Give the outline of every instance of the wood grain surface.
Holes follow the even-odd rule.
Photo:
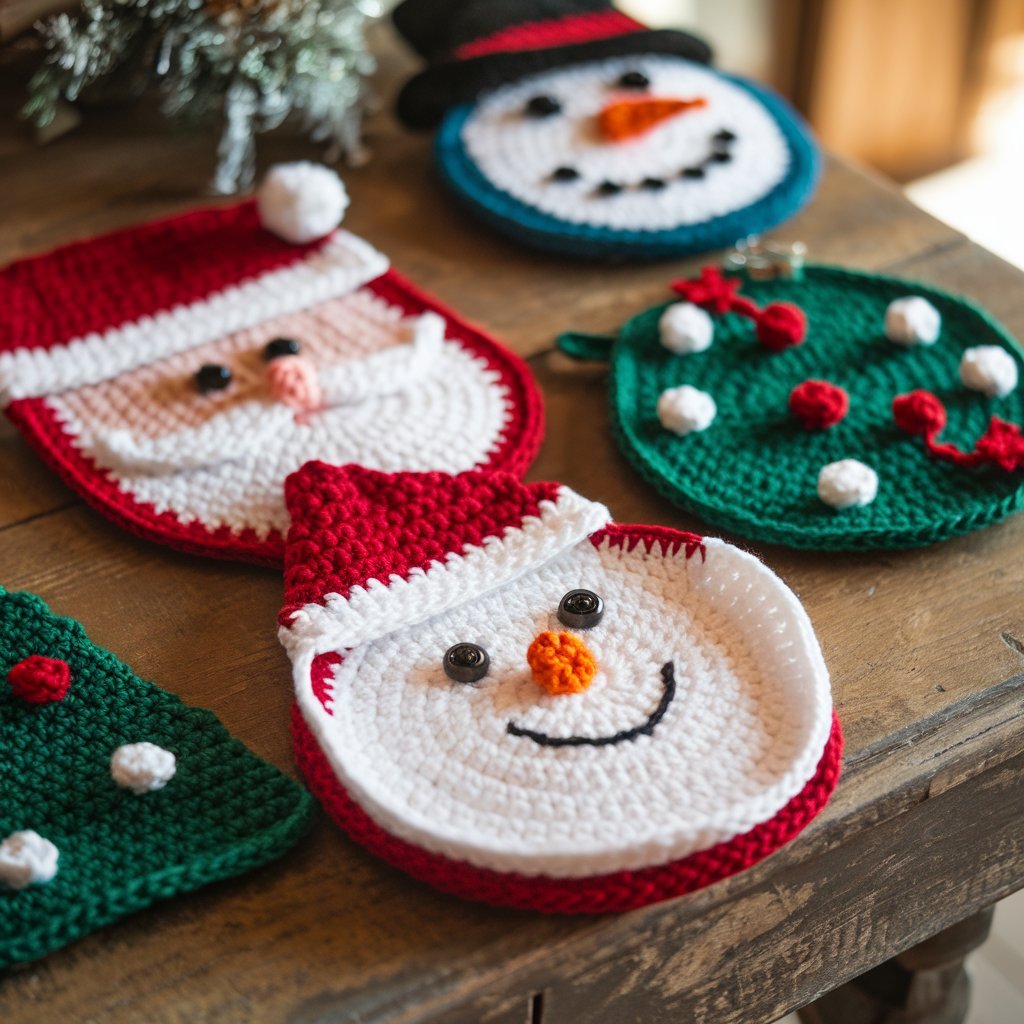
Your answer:
[[[802,597],[822,641],[847,739],[844,778],[830,807],[798,841],[749,872],[686,898],[619,917],[575,921],[490,909],[439,895],[375,861],[321,818],[307,842],[274,865],[135,915],[43,960],[0,975],[0,1022],[360,1022],[364,1024],[655,1024],[682,1021],[755,1024],[772,1020],[1024,885],[1024,516],[999,526],[922,551],[820,556],[764,546],[758,551]],[[54,479],[6,424],[0,434],[0,583],[35,592],[158,685],[213,710],[253,751],[293,773],[288,737],[289,671],[274,634],[282,587],[275,572],[185,557],[119,532]],[[699,267],[699,260],[629,268],[570,264],[514,247],[463,216],[441,189],[430,165],[430,139],[401,132],[388,115],[388,95],[368,131],[373,163],[345,174],[353,199],[348,225],[389,253],[398,268],[529,357],[545,394],[548,437],[530,477],[558,479],[609,505],[618,519],[708,530],[655,496],[631,471],[610,440],[604,376],[598,368],[570,368],[550,351],[553,336],[565,327],[605,331],[664,295],[666,280]],[[0,66],[0,263],[74,238],[193,206],[211,172],[213,136],[178,137],[141,107],[87,111],[84,128],[40,151],[13,118],[26,66],[10,59]],[[860,170],[831,160],[816,201],[784,230],[808,243],[812,258],[912,276],[971,295],[1024,338],[1024,277],[904,200],[897,190]],[[262,162],[315,152],[281,132],[260,144]],[[409,67],[386,43],[385,94]]]

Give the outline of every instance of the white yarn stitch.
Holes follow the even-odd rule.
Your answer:
[[[257,208],[262,226],[292,244],[305,244],[323,237],[339,225],[349,204],[349,198],[341,179],[334,171],[322,165],[306,161],[277,164],[268,171],[257,193]]]
[[[163,789],[176,773],[176,758],[173,753],[151,742],[144,741],[117,747],[111,758],[111,776],[118,786],[130,789],[138,795]]]
[[[689,385],[683,385],[663,391],[657,403],[657,413],[659,420],[664,428],[678,435],[682,436],[707,429],[715,419],[717,412],[716,405],[712,396]]]
[[[389,260],[362,239],[340,230],[317,252],[291,266],[268,273],[185,306],[180,306],[98,333],[93,332],[50,350],[22,349],[0,353],[0,407],[16,399],[56,395],[68,389],[95,384],[158,360],[193,348],[274,317],[305,309],[325,300],[348,293],[386,272]]]
[[[668,306],[659,320],[659,335],[662,346],[677,354],[686,354],[704,351],[712,344],[714,333],[714,322],[706,311],[693,303],[680,302]]]
[[[464,126],[461,137],[469,156],[492,186],[561,221],[622,230],[663,230],[700,223],[742,208],[765,196],[784,179],[790,164],[789,145],[769,111],[746,90],[705,67],[678,57],[645,54],[569,66],[516,80],[481,97]],[[708,105],[669,119],[645,136],[625,143],[603,141],[593,121],[611,96],[610,84],[630,69],[647,74],[654,95],[684,98],[705,97]],[[678,180],[684,167],[701,163],[710,154],[712,135],[724,128],[735,132],[731,162],[709,166],[704,180]],[[612,197],[595,197],[594,190],[604,179],[631,184],[656,176],[668,182],[663,190],[630,189]],[[523,111],[531,97],[542,94],[554,96],[562,106],[561,113],[541,119],[524,116]],[[575,182],[554,182],[549,176],[559,166],[572,166],[581,173]]]
[[[844,459],[826,465],[819,472],[817,490],[821,500],[835,509],[843,509],[868,505],[876,498],[878,486],[878,475],[872,468],[855,459]]]
[[[384,471],[464,471],[482,463],[499,443],[513,412],[507,390],[485,360],[447,339],[436,352],[433,319],[411,322],[402,310],[365,289],[317,306],[303,313],[329,353],[315,359],[335,400],[344,397],[344,373],[401,348],[410,353],[409,386],[397,394],[382,394],[314,414],[307,424],[297,423],[291,410],[269,404],[259,351],[283,329],[272,319],[197,349],[136,371],[134,391],[124,381],[71,391],[47,400],[79,448],[96,459],[135,500],[174,514],[182,522],[200,521],[212,530],[224,525],[235,532],[249,527],[260,537],[288,527],[282,487],[286,476],[314,458],[334,464],[353,462]],[[244,357],[251,357],[254,367],[252,378],[238,379],[224,393],[197,396],[190,374],[203,362],[222,362],[242,371]],[[178,410],[197,401],[210,406],[217,414],[200,425],[191,425]],[[141,431],[140,420],[159,422],[160,430]],[[419,323],[416,345],[406,344]]]
[[[993,397],[1004,397],[1012,392],[1018,385],[1018,370],[1016,362],[1008,352],[999,346],[993,345],[969,347],[963,354],[959,368],[960,379],[966,387]]]
[[[355,647],[401,627],[422,621],[462,603],[468,594],[483,594],[545,562],[607,524],[611,517],[603,505],[585,499],[567,487],[560,487],[556,500],[539,502],[540,516],[526,517],[521,526],[485,539],[482,546],[471,547],[465,554],[450,553],[443,562],[412,570],[406,580],[394,575],[389,581],[370,580],[365,586],[354,586],[346,599],[337,594],[326,594],[323,603],[309,603],[293,615],[290,625],[279,630],[279,640],[294,658],[301,652],[319,653]]]
[[[941,330],[941,315],[932,303],[920,296],[907,296],[892,301],[887,308],[885,318],[885,330],[887,338],[894,343],[905,346],[934,344],[938,338]]]
[[[0,843],[0,882],[12,889],[20,890],[31,884],[45,884],[54,878],[58,869],[59,851],[55,845],[31,829],[12,833]]]
[[[310,676],[311,648],[293,651],[296,694],[303,716],[342,784],[379,826],[422,849],[488,869],[570,878],[641,868],[678,859],[747,831],[778,813],[814,773],[831,730],[831,698],[826,667],[806,613],[792,592],[758,560],[719,540],[706,541],[707,559],[620,547],[582,540],[489,593],[462,588],[462,604],[349,651],[333,676],[328,710],[314,695]],[[606,602],[601,625],[579,634],[597,660],[598,674],[585,694],[551,697],[533,683],[524,652],[538,632],[553,627],[560,597],[577,586],[595,590]],[[605,736],[643,724],[663,695],[661,668],[669,660],[675,665],[676,697],[652,734],[612,746],[548,747],[508,733],[509,722],[554,736]],[[491,656],[491,671],[476,685],[454,684],[442,672],[443,651],[458,640],[481,643]]]
[[[94,451],[103,464],[123,473],[172,474],[238,460],[245,456],[258,457],[279,438],[295,430],[295,411],[268,396],[232,405],[200,426],[162,434],[157,438],[135,438],[129,430],[117,430],[95,436]],[[400,393],[410,387],[423,384],[425,375],[433,371],[443,350],[444,320],[435,313],[427,313],[404,324],[403,330],[412,340],[361,360],[351,360],[326,369],[318,375],[324,396],[324,408]]]

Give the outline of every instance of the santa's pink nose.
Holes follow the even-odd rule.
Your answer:
[[[702,97],[689,99],[646,97],[641,99],[618,99],[607,104],[598,115],[598,125],[605,139],[612,142],[626,141],[644,134],[665,121],[683,112],[704,107],[708,102]]]
[[[266,371],[268,383],[272,396],[277,400],[301,413],[312,412],[322,405],[323,395],[315,366],[305,357],[298,355],[286,355],[272,360],[268,365]]]

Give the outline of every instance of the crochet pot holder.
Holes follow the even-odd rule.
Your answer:
[[[694,890],[739,871],[791,840],[822,809],[838,780],[841,741],[822,655],[806,613],[794,594],[757,559],[724,542],[659,527],[613,525],[606,509],[555,483],[522,484],[508,474],[389,474],[313,463],[288,479],[287,500],[293,518],[286,553],[286,600],[279,633],[293,663],[296,699],[293,724],[298,761],[315,795],[350,836],[393,865],[446,892],[495,904],[562,913],[621,911]]]
[[[1023,356],[1006,331],[972,303],[919,283],[825,266],[810,266],[790,277],[788,272],[757,279],[706,268],[698,278],[674,283],[678,301],[647,310],[626,323],[614,341],[570,333],[558,339],[563,351],[578,358],[609,358],[613,430],[623,451],[639,472],[666,497],[717,526],[753,539],[812,549],[877,549],[925,545],[994,523],[1020,508],[1024,497],[1024,400],[1017,386]]]
[[[411,128],[437,127],[435,156],[443,179],[459,200],[487,223],[522,243],[570,256],[619,259],[656,259],[721,247],[787,219],[810,199],[819,173],[819,155],[807,128],[780,97],[749,81],[710,69],[710,50],[703,41],[678,30],[651,30],[601,0],[537,0],[497,3],[492,0],[406,0],[393,12],[397,28],[430,65],[404,86],[397,113]]]
[[[0,271],[0,403],[33,446],[86,501],[134,533],[189,552],[280,565],[286,520],[283,479],[311,458],[397,470],[494,468],[521,473],[537,453],[544,425],[539,394],[525,363],[393,272],[381,252],[336,225],[347,200],[335,174],[315,165],[286,165],[271,172],[257,203],[203,210],[77,243]]]
[[[138,678],[110,653],[93,645],[78,622],[53,615],[37,596],[0,590],[0,968],[40,956],[150,903],[241,873],[275,858],[297,842],[312,820],[313,802],[301,788],[231,738],[212,713],[192,707]]]

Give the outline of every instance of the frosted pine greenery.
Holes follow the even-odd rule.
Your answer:
[[[326,144],[328,161],[345,154],[353,161],[361,158],[360,128],[365,78],[375,67],[364,41],[366,23],[381,14],[381,0],[84,0],[81,13],[56,15],[41,26],[48,54],[31,81],[24,115],[43,127],[53,120],[61,102],[74,102],[86,88],[97,84],[121,95],[136,96],[155,85],[160,91],[162,113],[182,123],[195,124],[219,115],[224,121],[213,188],[227,194],[251,186],[255,172],[255,134],[278,126],[290,115],[295,115],[312,140]]]

